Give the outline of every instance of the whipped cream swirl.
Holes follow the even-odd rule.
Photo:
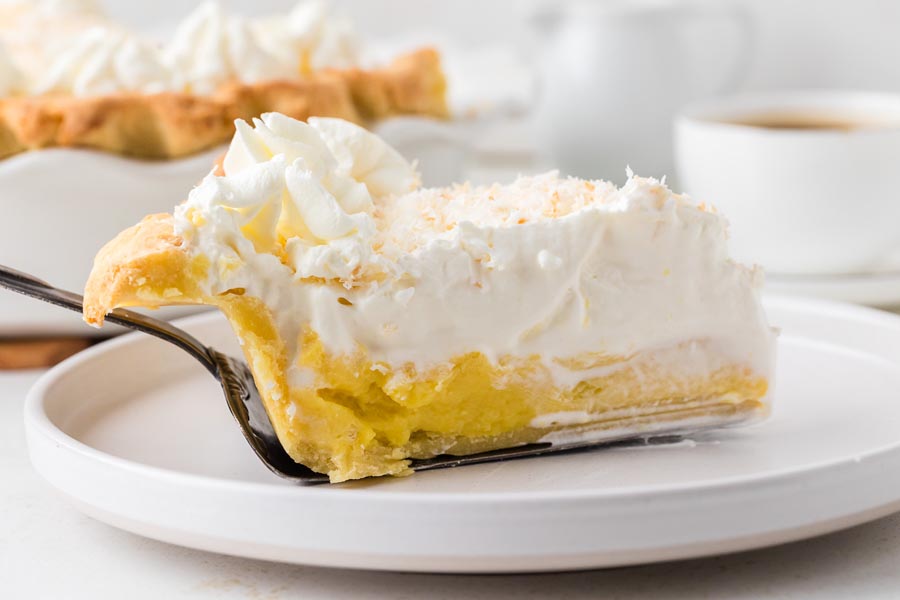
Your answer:
[[[66,92],[81,96],[110,94],[118,92],[129,91],[149,94],[178,89],[178,85],[171,72],[162,62],[160,54],[155,47],[135,36],[121,30],[98,26],[87,30],[62,49],[47,73],[37,84],[33,90],[35,94]]]
[[[128,92],[152,93],[172,91],[209,95],[230,82],[255,83],[274,80],[297,79],[313,70],[328,67],[348,67],[358,64],[356,36],[348,21],[330,16],[324,3],[318,2],[300,2],[289,14],[253,19],[227,13],[215,0],[204,2],[184,18],[169,41],[161,49],[107,20],[94,0],[42,0],[33,4],[14,4],[0,14],[5,26],[0,28],[0,39],[23,72],[35,75],[26,82],[7,66],[10,61],[0,54],[0,96],[23,91],[37,95],[48,93],[66,93],[88,95]]]
[[[227,81],[241,81],[252,83],[267,80],[294,78],[300,75],[294,63],[270,51],[262,42],[247,20],[233,15],[226,14],[216,2],[208,1],[198,7],[177,27],[174,37],[164,50],[165,63],[187,83],[190,92],[197,94],[210,94]]]
[[[231,239],[237,231],[251,246],[232,245],[245,261],[247,252],[281,254],[299,278],[339,279],[346,287],[352,287],[357,279],[379,267],[372,250],[375,231],[373,199],[408,192],[418,186],[418,176],[410,164],[378,137],[351,123],[332,118],[311,118],[307,124],[272,112],[253,121],[253,126],[241,120],[236,121],[236,133],[223,162],[225,177],[209,176],[191,194],[178,214],[190,223],[192,214],[215,214],[216,219],[230,224],[221,230]]]
[[[253,21],[252,27],[263,44],[274,54],[281,56],[283,60],[295,65],[298,71],[303,72],[325,68],[346,68],[358,65],[360,53],[355,30],[349,20],[330,16],[326,3],[316,0],[298,3],[287,16],[270,16]]]

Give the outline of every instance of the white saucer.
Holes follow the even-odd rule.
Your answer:
[[[867,521],[900,509],[900,458],[900,317],[864,308],[809,300],[773,299],[767,302],[772,323],[781,328],[775,410],[771,420],[757,426],[707,434],[677,445],[596,451],[421,473],[408,478],[372,480],[337,486],[298,487],[277,479],[258,463],[233,423],[214,380],[183,352],[149,337],[130,335],[96,346],[49,371],[31,391],[25,411],[30,456],[37,471],[89,515],[123,529],[176,544],[228,554],[313,565],[415,571],[456,572],[543,571],[616,566],[739,551],[813,536]],[[204,340],[231,352],[238,350],[229,328],[218,315],[201,315],[182,322]]]
[[[853,274],[821,275],[786,275],[766,273],[766,289],[777,294],[820,298],[862,304],[879,307],[900,307],[900,267],[895,270]]]

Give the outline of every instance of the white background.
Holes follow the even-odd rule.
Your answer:
[[[717,0],[742,5],[756,18],[758,35],[752,64],[743,87],[750,90],[823,87],[900,91],[900,2],[887,0]],[[523,46],[529,45],[527,17],[542,0],[334,0],[333,5],[351,15],[359,30],[372,35],[396,34],[425,29],[436,29],[470,43],[487,43],[507,40]],[[200,0],[106,0],[102,3],[112,15],[123,19],[139,28],[156,28],[187,13]],[[292,0],[222,0],[223,4],[246,14],[284,10],[294,5]],[[604,0],[610,3],[622,0]]]

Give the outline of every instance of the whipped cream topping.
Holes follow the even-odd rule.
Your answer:
[[[76,38],[92,27],[99,26],[109,26],[109,22],[94,2],[87,0],[32,0],[0,5],[0,41],[4,44],[18,66],[30,78],[40,78]],[[24,87],[29,91],[34,86],[29,80]]]
[[[272,16],[254,20],[251,25],[261,41],[272,53],[280,56],[284,61],[294,65],[297,70],[303,72],[325,68],[347,68],[359,65],[359,49],[356,32],[349,20],[330,16],[326,3],[316,0],[300,3],[286,16]]]
[[[253,126],[241,120],[236,121],[236,133],[223,161],[224,177],[208,176],[191,194],[181,211],[187,213],[215,214],[217,220],[231,221],[245,239],[251,242],[253,253],[276,253],[282,255],[296,278],[337,279],[351,286],[354,278],[379,266],[372,253],[375,231],[373,199],[410,191],[417,185],[418,177],[412,166],[381,139],[362,128],[339,119],[310,118],[307,124],[272,112],[253,121]],[[251,258],[249,245],[241,254],[244,260]]]
[[[588,356],[629,356],[646,349],[670,349],[701,340],[716,352],[671,352],[713,370],[723,359],[740,362],[764,375],[770,373],[774,338],[759,304],[760,274],[727,259],[725,219],[673,193],[658,181],[631,176],[621,190],[606,182],[562,178],[553,172],[504,185],[411,190],[416,177],[382,141],[354,126],[322,118],[307,125],[269,114],[252,128],[242,123],[225,159],[225,176],[209,176],[176,212],[176,227],[193,251],[211,258],[207,292],[214,295],[236,287],[263,299],[272,311],[289,351],[295,352],[300,332],[312,329],[332,353],[352,353],[362,345],[376,363],[428,368],[468,352],[480,352],[493,360],[508,356],[540,357],[559,382],[573,382],[606,365],[586,366],[565,359]]]
[[[34,94],[67,93],[78,95],[96,95],[130,91],[145,93],[176,91],[205,95],[230,82],[258,83],[262,81],[299,78],[312,70],[328,67],[348,67],[358,64],[356,36],[348,21],[330,16],[324,3],[303,1],[285,15],[254,19],[228,13],[216,1],[207,1],[188,14],[177,27],[173,37],[160,48],[105,19],[94,0],[43,0],[39,2],[0,6],[0,39],[23,72],[34,75],[34,80],[21,85],[24,91]],[[0,73],[0,85],[9,78],[9,73]],[[9,92],[0,87],[0,96],[14,92],[8,84]]]
[[[214,92],[221,84],[234,80],[251,83],[265,80],[282,79],[296,77],[298,73],[293,64],[268,50],[259,38],[248,20],[226,13],[217,2],[206,1],[185,18],[164,50],[166,64],[181,76],[193,93],[206,94]]]
[[[127,32],[107,27],[98,26],[87,30],[60,50],[57,59],[50,66],[45,76],[39,80],[33,90],[35,94],[62,92],[81,96],[109,94],[124,91],[152,93],[174,90],[178,88],[172,73],[162,62],[159,52],[154,46]]]

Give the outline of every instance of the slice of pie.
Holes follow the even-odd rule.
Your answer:
[[[336,481],[408,472],[408,459],[446,453],[465,454],[540,441],[559,443],[695,430],[758,420],[767,414],[775,340],[759,302],[760,273],[734,263],[727,257],[725,219],[650,179],[631,177],[621,190],[606,182],[563,178],[552,172],[501,185],[422,190],[412,166],[375,135],[343,120],[312,118],[307,124],[274,113],[250,124],[241,121],[218,174],[210,174],[172,214],[153,215],[118,236],[99,252],[86,289],[85,319],[98,326],[113,307],[198,303],[219,306],[235,329],[280,440],[293,458]]]
[[[234,132],[234,119],[248,119],[273,110],[302,120],[314,115],[335,117],[366,124],[396,115],[447,116],[446,83],[436,50],[425,48],[397,57],[391,64],[368,65],[356,47],[356,37],[346,21],[328,15],[320,2],[303,1],[290,13],[269,18],[249,19],[226,13],[216,2],[205,2],[183,20],[170,40],[160,47],[97,13],[63,2],[43,0],[0,7],[0,158],[46,147],[85,147],[142,158],[173,159],[227,143]]]

